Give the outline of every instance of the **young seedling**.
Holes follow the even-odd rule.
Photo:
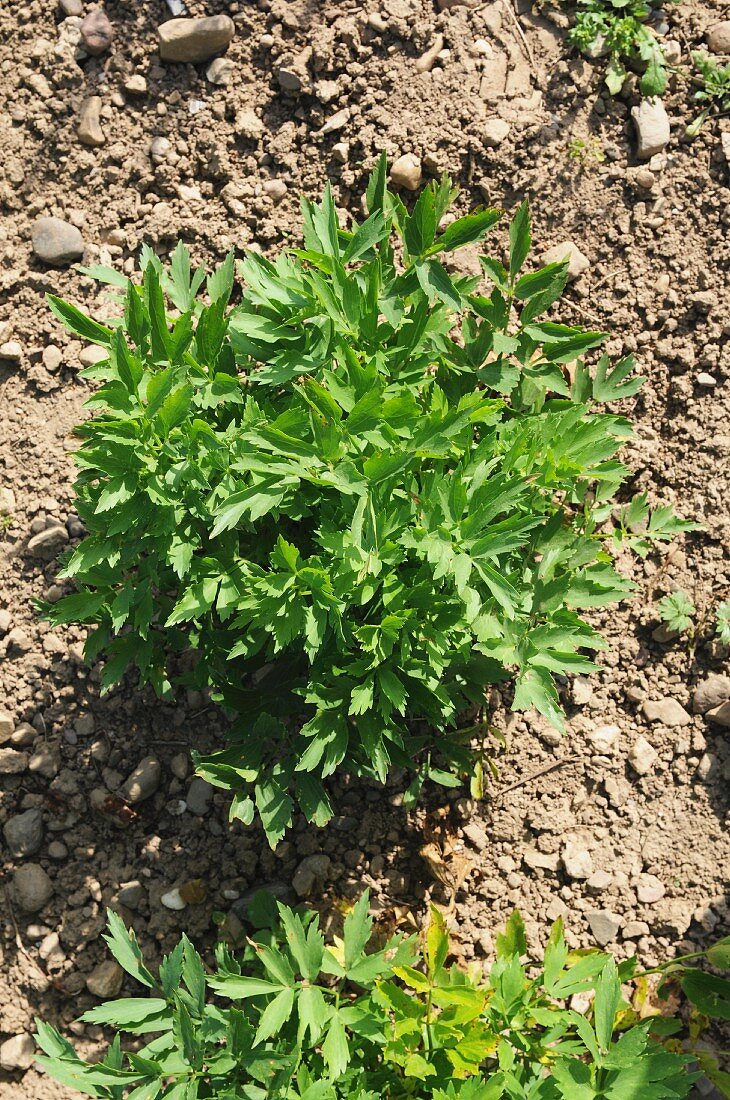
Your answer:
[[[645,67],[640,80],[640,90],[645,97],[662,96],[667,86],[667,62],[662,46],[647,22],[653,12],[652,4],[641,0],[579,0],[575,16],[575,24],[568,37],[582,52],[594,57],[608,56],[605,83],[611,95],[618,95],[628,74],[627,63],[643,62]]]
[[[706,104],[700,113],[686,128],[686,135],[692,138],[697,136],[708,117],[713,113],[730,111],[730,65],[720,65],[718,61],[702,51],[694,51],[691,56],[695,67],[698,72],[701,86],[694,96],[694,100]]]
[[[719,604],[716,611],[716,633],[723,645],[730,646],[730,601],[725,600]]]
[[[481,239],[501,218],[499,210],[479,209],[440,228],[456,194],[447,177],[426,187],[410,212],[387,188],[384,158],[367,186],[367,219],[341,229],[329,187],[321,204],[303,200],[304,247],[269,260],[253,251],[240,263],[241,302],[231,307],[235,269],[232,255],[206,280],[179,244],[168,269],[144,248],[140,286],[108,269],[91,272],[123,290],[122,319],[104,325],[54,297],[51,308],[75,333],[104,347],[108,358],[85,373],[103,384],[87,404],[97,415],[79,428],[77,509],[90,534],[67,559],[62,574],[79,589],[45,610],[53,624],[86,623],[88,661],[104,656],[102,691],[112,688],[131,665],[163,695],[177,682],[207,690],[233,717],[229,748],[196,760],[199,774],[234,793],[231,816],[249,824],[257,811],[272,845],[284,835],[297,803],[310,821],[323,825],[333,814],[324,782],[337,770],[384,779],[393,765],[416,770],[415,790],[427,779],[452,786],[473,773],[474,758],[462,718],[483,707],[487,686],[512,679],[515,710],[535,707],[560,728],[564,721],[555,677],[594,670],[591,654],[605,644],[580,611],[624,599],[633,586],[613,568],[603,525],[628,471],[616,456],[632,435],[626,418],[601,406],[634,397],[642,383],[632,359],[588,361],[607,334],[563,325],[548,318],[567,282],[567,262],[529,270],[530,216],[524,203],[509,223],[508,265],[489,255],[481,260],[491,287],[484,293],[478,278],[450,274],[452,253]],[[629,521],[646,529],[623,540],[642,549],[693,525],[677,520],[669,507],[650,512],[645,500]]]
[[[688,633],[691,639],[694,632],[694,618],[696,614],[696,607],[684,592],[678,590],[660,599],[658,606],[659,614],[662,621],[671,631],[677,634]]]

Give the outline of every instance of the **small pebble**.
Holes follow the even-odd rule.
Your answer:
[[[167,909],[181,911],[185,909],[187,904],[183,898],[178,888],[174,888],[161,896],[160,900],[163,906]]]
[[[113,38],[113,27],[107,15],[100,9],[94,9],[87,14],[80,26],[81,38],[85,49],[91,56],[99,56],[110,48]]]
[[[421,183],[422,175],[421,161],[415,155],[408,153],[398,158],[392,166],[390,176],[391,180],[394,185],[414,192]]]

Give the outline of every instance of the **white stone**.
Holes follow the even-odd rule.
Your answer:
[[[633,107],[631,112],[637,136],[637,157],[642,160],[647,160],[664,149],[670,139],[670,123],[665,107],[660,99],[645,99],[637,106]]]
[[[647,873],[642,873],[639,877],[636,884],[636,892],[638,900],[643,904],[654,904],[663,898],[666,891],[664,886],[657,876]]]
[[[592,933],[597,943],[601,946],[605,946],[615,941],[621,928],[622,922],[620,917],[608,910],[600,910],[587,914],[587,920]]]
[[[408,190],[415,191],[421,183],[422,175],[421,160],[414,155],[409,153],[398,158],[392,166],[390,176],[392,182],[395,186],[404,188]]]
[[[0,1067],[6,1071],[21,1070],[27,1070],[33,1063],[36,1049],[33,1037],[26,1032],[12,1037],[0,1044]]]
[[[588,879],[593,874],[593,862],[589,851],[582,845],[570,839],[565,845],[562,852],[562,863],[567,874],[572,880],[580,881]]]
[[[509,134],[511,128],[509,123],[505,120],[497,117],[486,120],[482,132],[482,137],[484,144],[487,148],[496,148],[506,139]]]
[[[550,264],[568,260],[568,280],[573,281],[590,268],[590,261],[575,243],[571,241],[563,241],[544,252],[541,257],[544,264]]]
[[[161,895],[160,900],[163,906],[171,910],[180,911],[186,909],[186,903],[177,887]]]
[[[628,759],[629,763],[635,772],[641,776],[646,775],[653,767],[656,761],[658,755],[656,751],[653,747],[643,736],[639,736],[637,740],[631,748],[628,755]]]
[[[691,723],[691,717],[680,703],[672,697],[665,697],[658,700],[645,700],[642,708],[647,720],[669,727],[680,727]]]

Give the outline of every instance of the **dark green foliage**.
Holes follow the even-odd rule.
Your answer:
[[[613,366],[604,355],[591,370],[584,358],[605,336],[544,319],[567,283],[566,263],[525,271],[531,241],[528,207],[520,207],[509,228],[509,268],[493,257],[482,260],[493,287],[489,297],[477,292],[478,279],[452,276],[445,265],[449,253],[484,236],[501,215],[483,209],[438,228],[455,195],[448,178],[423,190],[411,214],[387,188],[382,160],[368,185],[368,218],[349,232],[339,227],[330,189],[319,206],[303,200],[304,249],[269,260],[252,251],[239,266],[244,298],[231,306],[235,269],[232,256],[206,280],[179,244],[169,271],[145,248],[141,287],[122,280],[124,318],[103,327],[54,298],[52,307],[71,329],[108,348],[108,359],[86,373],[103,384],[87,404],[97,415],[79,429],[77,507],[89,533],[62,570],[80,589],[46,610],[52,623],[88,623],[87,659],[103,657],[102,690],[109,690],[131,665],[163,695],[178,681],[207,690],[235,716],[229,748],[197,762],[200,775],[234,792],[231,814],[249,824],[257,810],[272,844],[284,834],[296,802],[319,825],[332,815],[323,781],[339,768],[385,779],[391,764],[419,768],[413,791],[428,777],[451,784],[470,767],[469,734],[457,732],[461,715],[484,706],[485,686],[514,678],[516,709],[535,707],[560,727],[562,714],[554,677],[593,670],[590,654],[604,643],[579,612],[617,602],[633,588],[612,566],[606,536],[597,529],[611,517],[612,499],[628,472],[615,455],[631,436],[629,421],[598,404],[633,396],[641,385],[628,358]],[[667,508],[650,513],[643,497],[613,539],[641,550],[685,527]],[[117,274],[94,268],[89,273],[119,285]]]

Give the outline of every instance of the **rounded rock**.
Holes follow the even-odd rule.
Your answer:
[[[99,56],[110,48],[113,38],[113,27],[106,13],[100,9],[94,9],[86,15],[80,26],[81,38],[85,49],[91,56]]]
[[[497,117],[486,120],[482,133],[484,145],[488,148],[496,148],[506,139],[509,134],[511,128],[509,123],[503,119]]]
[[[122,789],[125,796],[130,803],[138,803],[144,801],[153,795],[159,786],[161,775],[161,764],[155,757],[149,756],[142,759],[124,783]]]
[[[0,1068],[7,1071],[20,1070],[26,1071],[34,1062],[36,1048],[33,1037],[27,1033],[22,1033],[9,1038],[0,1045]]]
[[[726,55],[730,54],[730,20],[725,20],[715,24],[708,29],[707,34],[707,40],[709,48],[713,53],[721,55]]]
[[[43,839],[43,824],[42,813],[39,808],[33,808],[7,819],[3,827],[3,832],[7,846],[13,858],[19,859],[33,855],[40,849]]]
[[[15,871],[13,877],[13,888],[15,899],[19,907],[25,912],[37,912],[45,906],[52,896],[54,891],[52,882],[44,869],[38,864],[29,863],[22,866]]]
[[[82,235],[77,227],[56,217],[39,217],[32,226],[31,236],[33,251],[38,258],[47,263],[56,266],[65,266],[83,258],[85,246]]]
[[[86,980],[86,988],[93,995],[103,1000],[116,997],[120,991],[124,976],[124,972],[119,964],[112,960],[105,960],[95,967]]]
[[[390,175],[391,181],[395,186],[414,191],[418,188],[422,179],[422,167],[420,159],[413,154],[408,153],[398,158],[392,166]]]
[[[235,25],[229,16],[222,14],[203,18],[181,18],[169,20],[158,27],[159,52],[162,60],[181,63],[196,63],[208,60],[227,47],[235,33]]]

